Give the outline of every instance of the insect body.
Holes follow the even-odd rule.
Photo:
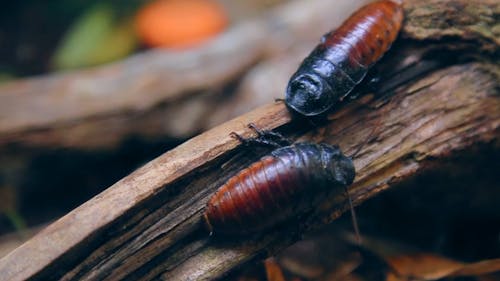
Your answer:
[[[285,221],[295,215],[299,214],[313,206],[333,189],[344,188],[352,183],[355,175],[355,170],[351,159],[343,155],[338,147],[326,144],[298,143],[276,149],[269,155],[262,158],[237,174],[220,187],[216,193],[210,200],[204,215],[206,223],[212,233],[240,233],[251,232],[267,228],[279,222]]]
[[[338,29],[323,36],[321,42],[302,63],[289,82],[286,91],[285,101],[288,107],[302,115],[309,116],[315,116],[324,113],[349,94],[356,85],[360,83],[365,76],[369,67],[382,57],[396,38],[402,24],[403,14],[401,5],[389,0],[384,0],[371,3],[363,7],[346,20]]]

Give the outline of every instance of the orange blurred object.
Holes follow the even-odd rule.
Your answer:
[[[228,20],[226,13],[221,5],[215,1],[205,0],[156,0],[144,6],[139,10],[135,20],[137,33],[144,43],[152,47],[167,47],[178,48],[189,47],[200,43],[214,36],[223,30],[227,26]]]

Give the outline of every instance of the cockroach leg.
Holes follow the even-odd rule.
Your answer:
[[[276,139],[276,143],[279,143],[281,147],[282,146],[287,146],[292,144],[292,141],[281,134],[277,132],[270,130],[264,130],[257,128],[255,124],[254,123],[250,123],[249,122],[248,127],[253,130],[258,134],[258,138],[262,139],[273,140],[271,139]]]
[[[279,143],[270,139],[264,138],[259,135],[258,137],[249,138],[245,138],[238,134],[234,132],[230,132],[230,136],[240,141],[243,145],[248,147],[251,146],[270,146],[274,148],[278,148],[284,146]]]

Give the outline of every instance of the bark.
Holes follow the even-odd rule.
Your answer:
[[[498,91],[500,69],[497,64],[487,62],[499,50],[495,36],[487,37],[484,32],[471,33],[470,26],[498,26],[498,22],[488,21],[498,19],[499,4],[494,1],[474,1],[478,9],[461,9],[459,14],[443,12],[442,8],[472,1],[414,1],[406,2],[408,21],[403,34],[405,38],[396,54],[404,54],[381,62],[387,71],[396,65],[397,72],[390,75],[395,83],[382,87],[381,95],[370,94],[345,104],[327,118],[327,122],[312,125],[292,118],[282,102],[269,104],[229,121],[196,137],[155,159],[54,223],[0,261],[0,276],[6,280],[38,279],[48,277],[66,280],[116,280],[124,278],[146,280],[157,278],[168,280],[207,280],[215,278],[250,260],[270,255],[299,239],[302,234],[332,221],[343,213],[347,207],[345,194],[339,193],[328,198],[298,224],[292,223],[247,237],[209,237],[201,219],[205,204],[216,189],[231,176],[268,151],[260,150],[250,152],[228,134],[232,131],[249,138],[254,133],[245,126],[250,122],[263,129],[276,129],[288,136],[298,140],[338,144],[347,155],[352,155],[357,171],[355,183],[348,190],[356,205],[426,169],[430,169],[454,153],[476,146],[491,145],[498,149],[500,118],[500,101]],[[471,46],[485,46],[475,50],[475,56],[484,58],[482,62],[455,60],[453,55],[435,63],[426,56],[444,50],[463,52]],[[475,22],[455,20],[453,28],[456,38],[451,40],[447,26],[425,26],[429,17],[448,23],[447,19],[470,18]],[[432,37],[432,44],[423,45],[418,40]],[[461,36],[467,36],[462,47],[455,44]],[[421,30],[407,24],[422,25]],[[413,50],[422,50],[410,56]],[[498,29],[492,28],[490,35]]]

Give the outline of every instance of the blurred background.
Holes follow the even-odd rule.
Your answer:
[[[143,164],[194,135],[281,96],[289,76],[323,33],[338,24],[365,1],[339,1],[337,11],[325,11],[324,7],[336,1],[286,1],[282,0],[238,1],[223,0],[93,1],[29,1],[9,2],[0,12],[0,234],[21,231],[48,223],[79,205]]]
[[[51,1],[26,0],[5,2],[0,10],[0,258],[43,227],[89,199],[145,163],[195,135],[223,122],[282,96],[289,77],[323,34],[338,25],[353,11],[368,1],[340,0],[287,1],[283,0],[105,0],[55,0]],[[498,151],[490,147],[482,147],[458,155],[459,161],[449,160],[449,164],[365,203],[358,210],[362,234],[366,237],[367,253],[364,264],[354,253],[350,219],[345,215],[336,225],[314,234],[276,258],[237,271],[226,278],[233,280],[338,280],[331,276],[348,276],[346,280],[388,280],[387,268],[400,266],[411,257],[411,267],[434,265],[440,269],[457,268],[467,263],[500,256],[500,228],[498,212],[498,177],[494,163],[499,159]],[[387,253],[402,253],[407,259],[388,259]],[[478,187],[473,193],[470,186]],[[348,275],[356,270],[358,275]]]
[[[112,0],[102,1],[54,1],[48,2],[33,0],[28,0],[21,3],[8,2],[0,12],[0,63],[0,74],[3,81],[16,78],[96,65],[118,60],[148,48],[161,47],[179,50],[196,47],[228,28],[231,23],[256,14],[283,0],[237,1],[145,1],[134,0],[116,1]]]

